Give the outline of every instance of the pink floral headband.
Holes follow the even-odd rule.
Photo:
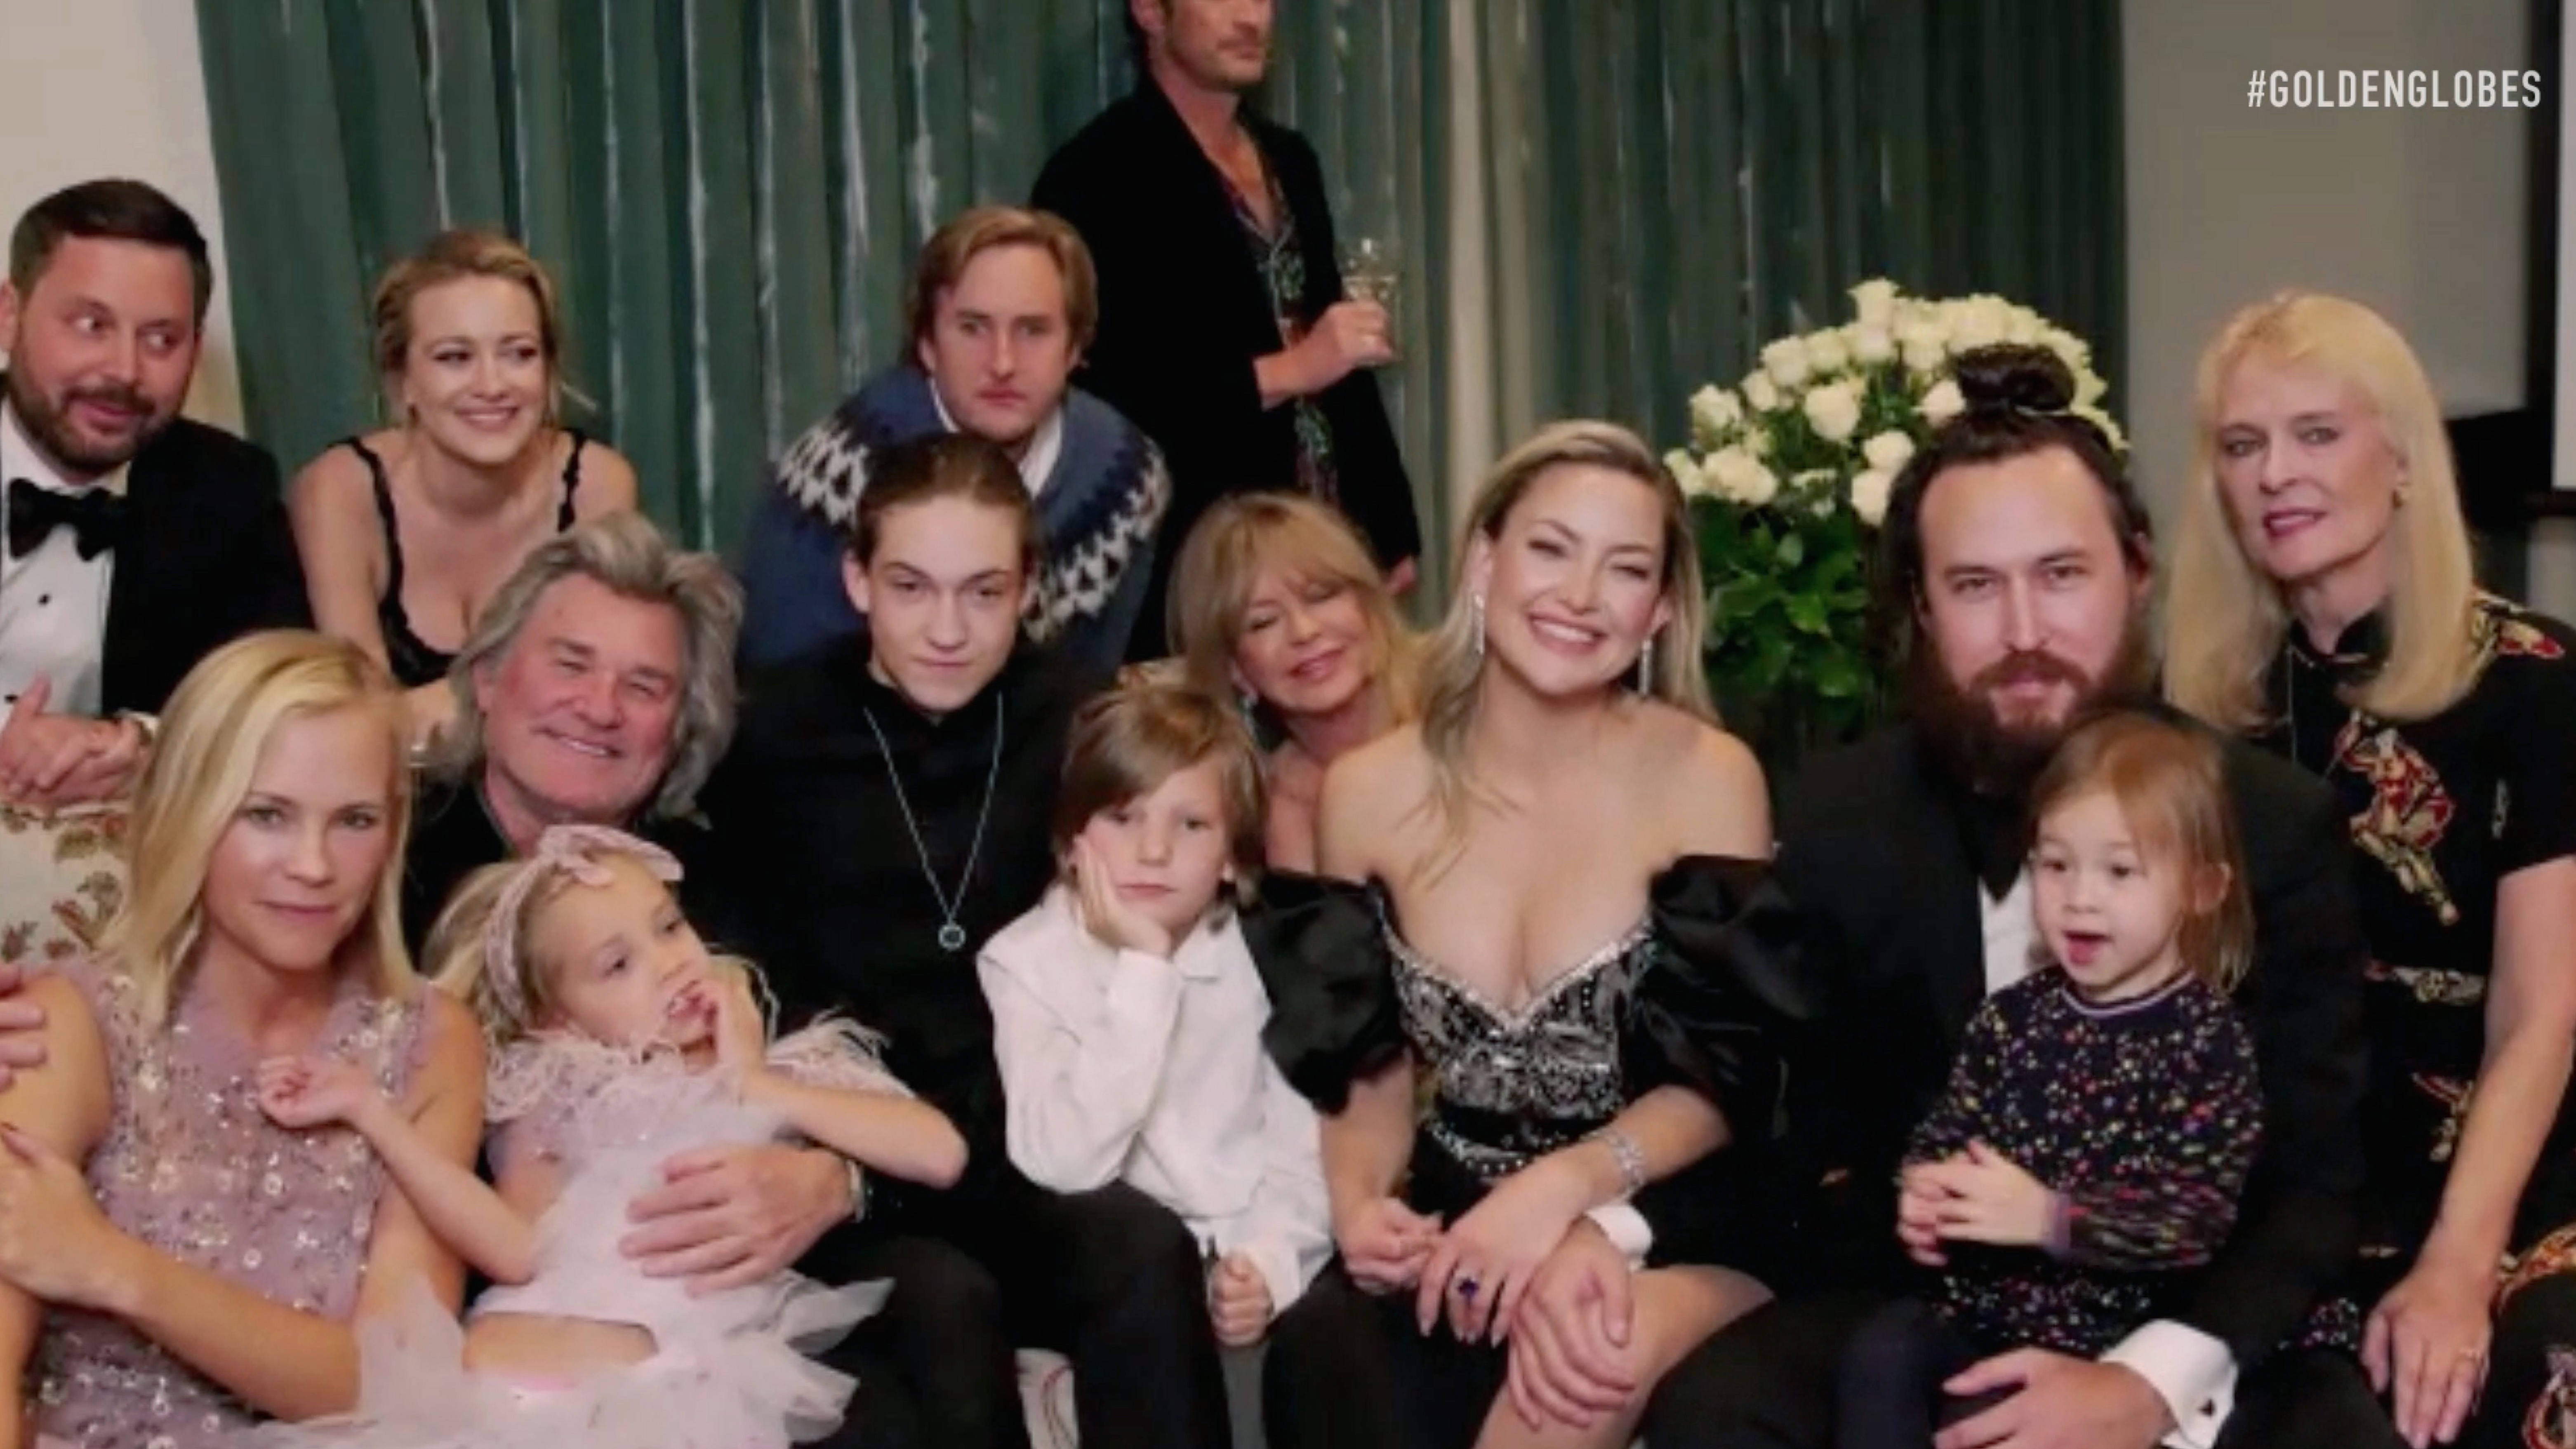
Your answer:
[[[657,880],[669,885],[683,878],[679,861],[661,847],[618,829],[586,823],[550,826],[498,892],[482,932],[481,954],[488,1001],[519,1028],[529,996],[518,946],[520,918],[532,893],[550,877],[560,873],[587,887],[605,886],[612,880],[604,858],[618,855],[634,860]]]

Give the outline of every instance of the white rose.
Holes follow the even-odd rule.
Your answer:
[[[1906,367],[1917,374],[1927,374],[1938,370],[1946,360],[1951,334],[1947,325],[1937,317],[1926,316],[1901,326],[1896,333]]]
[[[1953,351],[1967,351],[1995,344],[2003,339],[2007,323],[2005,304],[1996,298],[1981,296],[1968,300],[1959,311],[1952,340]]]
[[[1767,373],[1756,371],[1746,377],[1741,388],[1744,400],[1756,411],[1767,412],[1779,408],[1782,398]]]
[[[1742,406],[1733,392],[1707,384],[1691,396],[1689,407],[1693,426],[1704,442],[1711,442],[1742,421]]]
[[[1902,356],[1905,366],[1916,375],[1928,375],[1938,372],[1947,362],[1947,352],[1941,342],[1918,339],[1904,344]]]
[[[2089,404],[2077,404],[2068,409],[2071,413],[2091,423],[2103,433],[2116,452],[2126,452],[2127,441],[2123,432],[2107,413]]]
[[[1848,365],[1850,358],[1849,348],[1840,332],[1827,331],[1812,335],[1807,341],[1807,350],[1810,363],[1816,372],[1828,374],[1840,371]]]
[[[2037,314],[2025,308],[2012,308],[2007,314],[2001,340],[2014,345],[2021,346],[2039,345],[2043,340],[2045,325]]]
[[[1761,358],[1764,370],[1780,387],[1793,388],[1805,381],[1813,367],[1804,339],[1793,337],[1774,341],[1762,349]]]
[[[1840,443],[1849,439],[1859,423],[1861,408],[1858,393],[1848,383],[1835,383],[1815,388],[1806,394],[1803,404],[1805,415],[1820,437],[1829,442]]]
[[[1894,283],[1884,278],[1866,280],[1849,290],[1855,306],[1857,319],[1862,325],[1886,328],[1892,320],[1897,298],[1897,289]]]
[[[1768,458],[1773,450],[1773,441],[1769,430],[1758,427],[1746,428],[1742,435],[1741,445],[1745,451],[1757,458]]]
[[[1768,468],[1742,448],[1723,448],[1707,460],[1706,469],[1712,491],[1718,497],[1749,507],[1762,507],[1771,502],[1779,492],[1777,478]]]
[[[1896,355],[1896,344],[1886,325],[1865,323],[1854,327],[1850,346],[1852,355],[1860,364],[1873,366],[1887,362]]]
[[[1894,473],[1874,467],[1863,471],[1854,477],[1851,487],[1851,505],[1855,514],[1864,525],[1873,528],[1879,527],[1885,516],[1894,480]]]
[[[2089,350],[2083,342],[2060,329],[2050,328],[2041,332],[2037,339],[2038,343],[2056,355],[2072,375],[2080,379],[2089,369]]]
[[[1710,491],[1709,482],[1699,465],[1687,450],[1676,448],[1666,454],[1663,461],[1681,491],[1686,497],[1707,495]]]
[[[1863,453],[1870,468],[1892,473],[1902,468],[1915,451],[1915,445],[1909,434],[1896,430],[1887,430],[1872,437],[1863,444]]]
[[[2081,406],[2092,406],[2107,394],[2107,384],[2102,378],[2088,370],[2077,372],[2074,404]]]
[[[1954,380],[1944,378],[1927,391],[1919,405],[1922,415],[1934,426],[1941,426],[1965,410],[1964,398]]]

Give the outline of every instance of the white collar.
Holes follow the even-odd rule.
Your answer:
[[[1033,497],[1041,493],[1057,462],[1062,446],[1064,407],[1060,402],[1038,425],[1017,465],[1027,488]],[[934,378],[930,389],[937,415],[944,430],[952,433],[961,431],[945,405]]]
[[[26,436],[13,404],[0,398],[0,486],[13,479],[24,478],[47,490],[76,495],[98,486],[120,497],[126,492],[128,465],[122,465],[98,478],[85,483],[65,478]]]

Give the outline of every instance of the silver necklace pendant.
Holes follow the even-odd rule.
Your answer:
[[[968,940],[967,930],[958,922],[967,889],[972,880],[993,801],[1004,744],[1005,722],[1001,693],[995,691],[995,736],[982,801],[979,807],[973,839],[953,897],[943,888],[934,872],[926,842],[912,812],[888,740],[869,709],[862,707],[863,716],[879,747],[893,792],[915,849],[922,873],[944,920],[935,937],[941,949],[952,954],[962,951]]]
[[[943,950],[954,953],[963,949],[967,940],[967,933],[961,925],[952,920],[942,925],[937,932],[937,941]]]

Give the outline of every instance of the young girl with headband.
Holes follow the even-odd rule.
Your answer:
[[[660,849],[614,829],[574,825],[549,828],[530,858],[488,868],[465,883],[431,935],[440,984],[471,1002],[493,1046],[487,1109],[492,1186],[435,1154],[356,1065],[307,1057],[271,1059],[260,1067],[260,1106],[283,1127],[305,1131],[343,1122],[368,1142],[435,1233],[492,1281],[460,1330],[437,1312],[414,1313],[390,1333],[362,1334],[360,1406],[351,1417],[270,1430],[271,1443],[315,1446],[525,1446],[529,1449],[742,1449],[814,1438],[834,1428],[854,1386],[848,1378],[802,1357],[880,1306],[883,1284],[827,1289],[794,1273],[694,1297],[685,1280],[648,1278],[618,1251],[612,1225],[676,1150],[799,1134],[878,1172],[943,1187],[963,1171],[965,1142],[942,1114],[914,1099],[878,1062],[871,1038],[848,1022],[827,1020],[773,1042],[749,964],[712,957],[670,895],[680,867]]]

